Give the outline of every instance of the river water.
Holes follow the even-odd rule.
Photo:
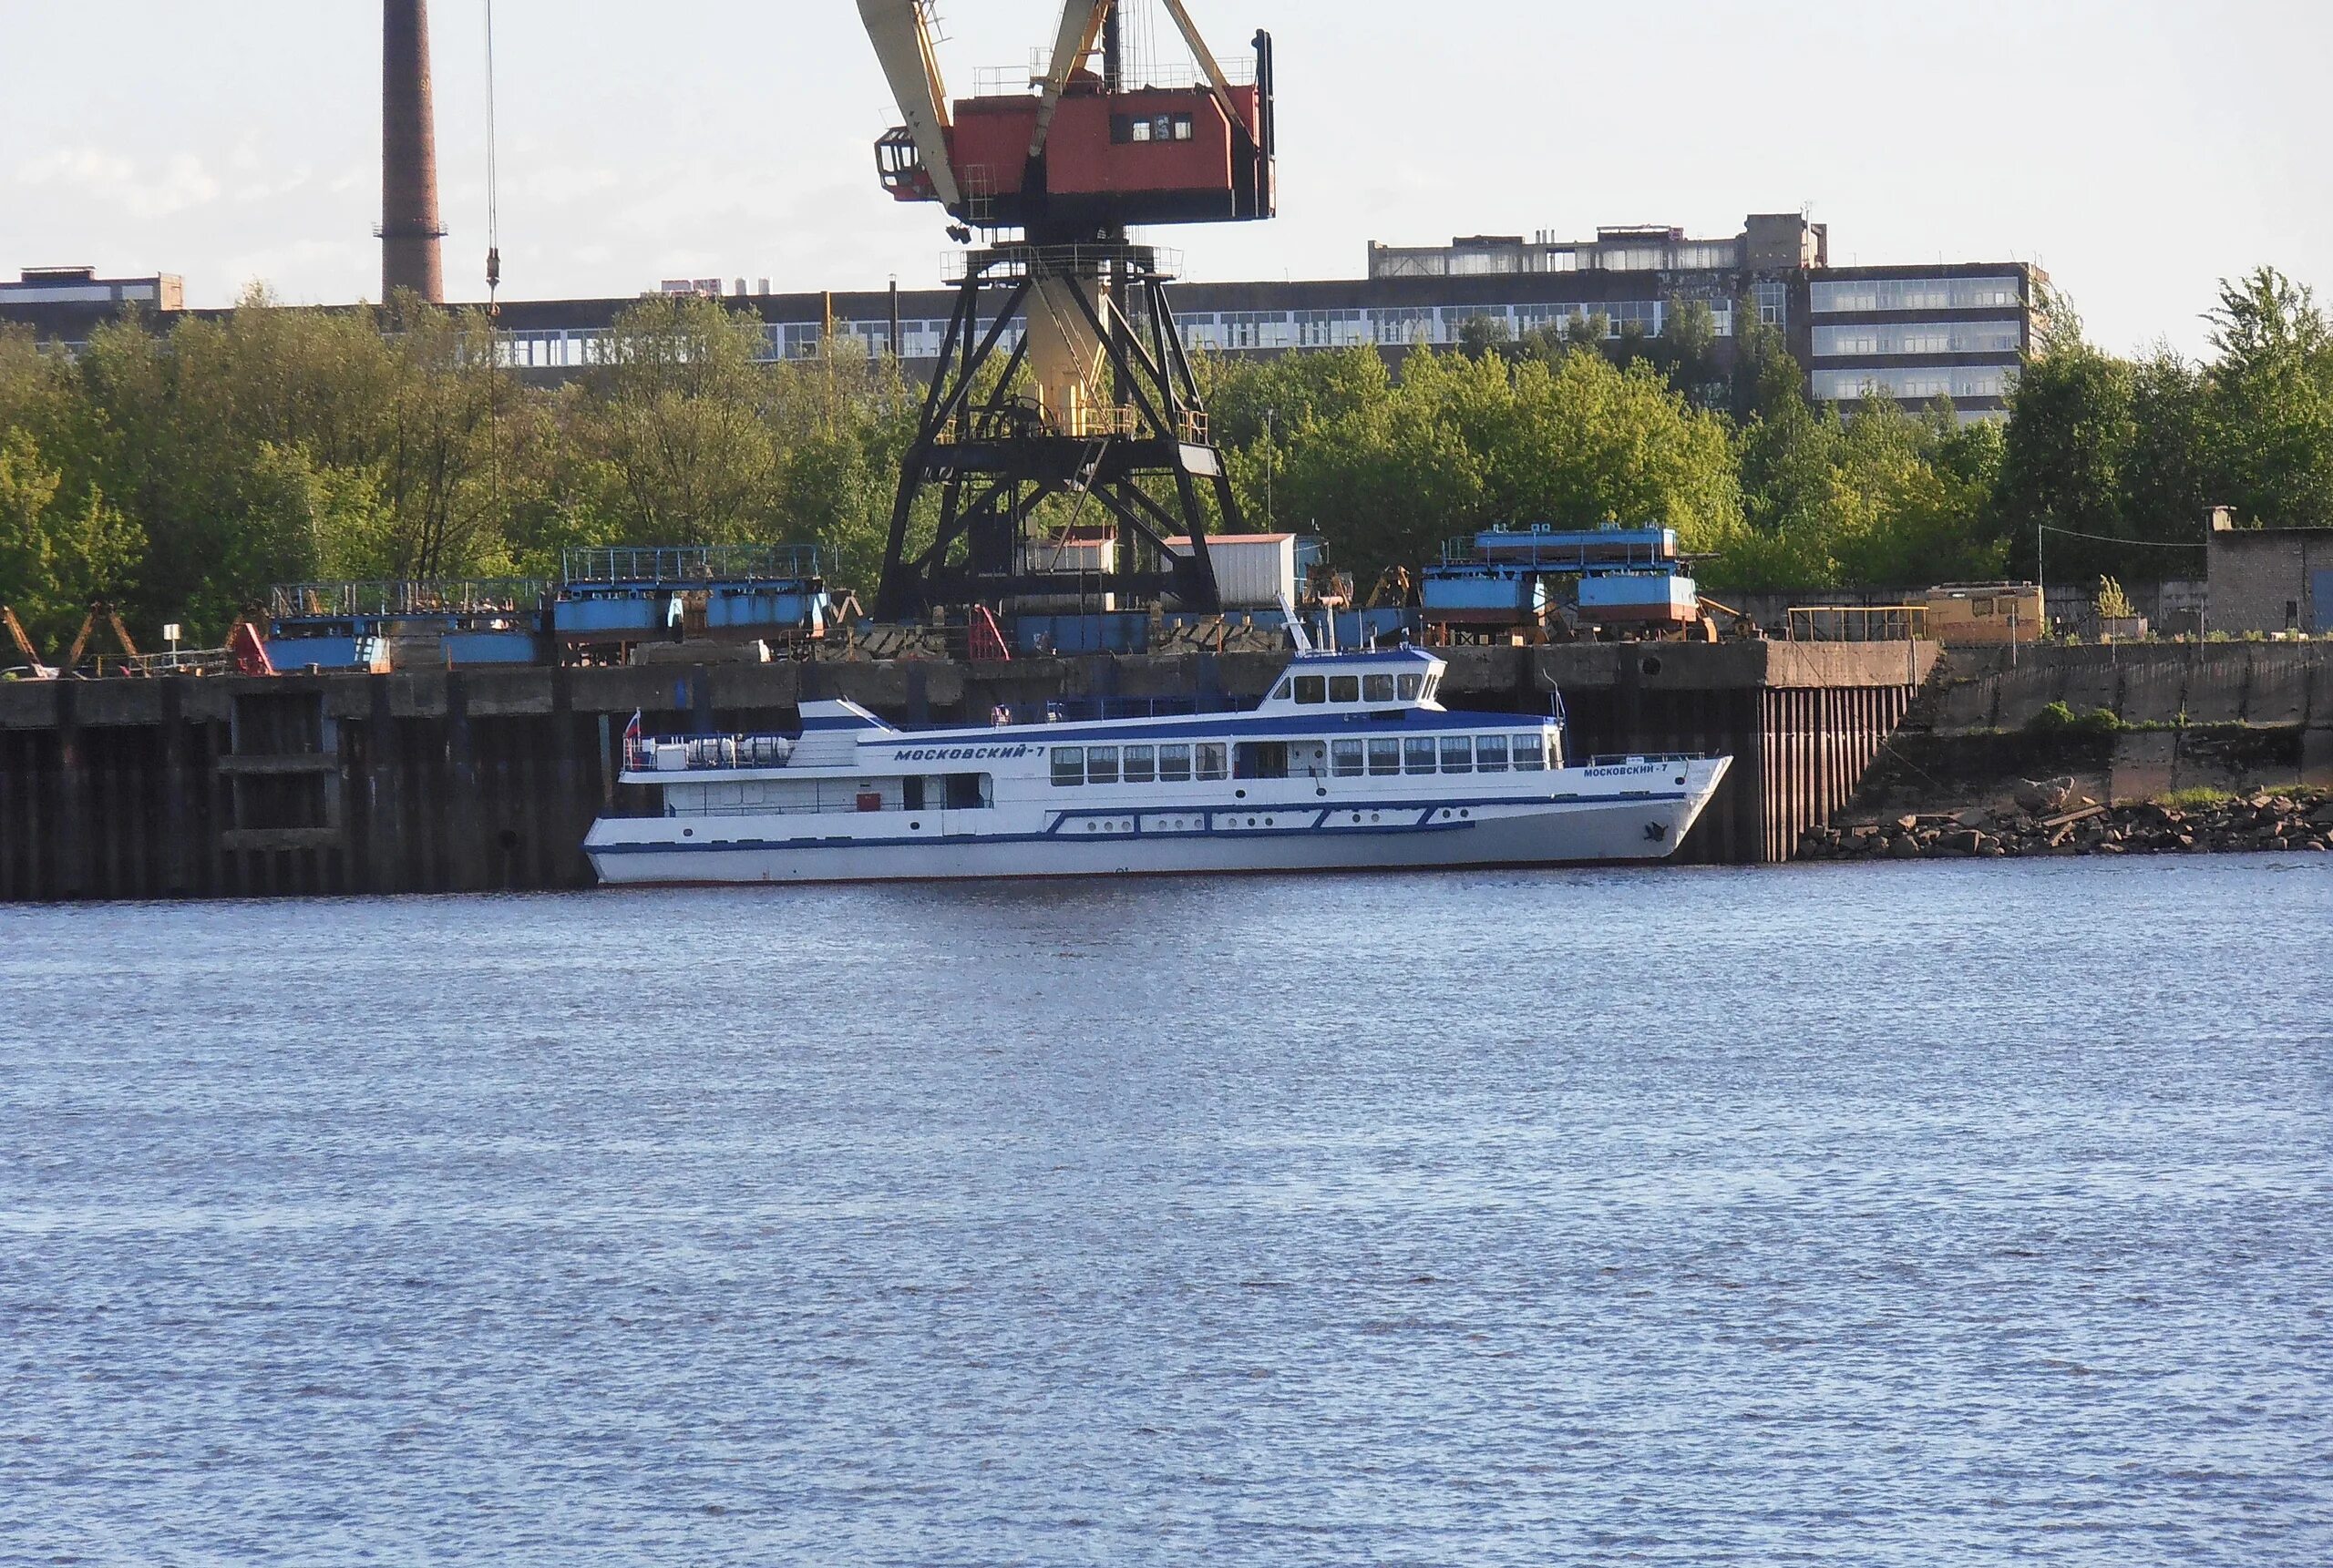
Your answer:
[[[0,1563],[2326,1563],[2333,1542],[2333,856],[1618,872],[0,908]]]

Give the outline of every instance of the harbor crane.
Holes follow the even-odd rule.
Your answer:
[[[1252,80],[1236,82],[1209,48],[1181,0],[1159,0],[1195,61],[1194,80],[1160,83],[1128,67],[1122,23],[1128,0],[1067,0],[1044,67],[1024,91],[950,99],[940,68],[930,0],[858,0],[859,11],[904,121],[876,143],[879,179],[896,200],[940,205],[963,252],[957,297],[899,483],[875,610],[884,620],[920,619],[940,607],[986,605],[1062,592],[1173,599],[1187,610],[1214,611],[1221,605],[1206,543],[1205,486],[1225,530],[1239,531],[1242,521],[1165,287],[1172,275],[1156,249],[1129,241],[1131,226],[1266,220],[1275,211],[1271,38],[1257,32]],[[1092,504],[1115,530],[1103,570],[1055,570],[1031,527],[1043,502],[1067,497],[1078,517]],[[910,548],[920,501],[937,491],[936,529],[928,544]]]

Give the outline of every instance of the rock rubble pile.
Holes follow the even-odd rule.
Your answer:
[[[1907,814],[1876,822],[1851,822],[1809,830],[1801,842],[1799,859],[1917,858],[2269,851],[2325,851],[2333,848],[2333,794],[2266,793],[2202,802],[2172,802],[2106,805],[2072,793],[2070,780],[2028,784],[2011,807],[1970,809],[1955,814]]]

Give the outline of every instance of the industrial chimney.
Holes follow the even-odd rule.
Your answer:
[[[383,247],[383,301],[400,289],[411,290],[433,303],[444,302],[444,288],[432,96],[427,0],[385,0],[383,91],[383,217],[378,232]]]

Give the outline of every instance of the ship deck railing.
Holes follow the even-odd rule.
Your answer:
[[[661,737],[640,735],[627,736],[624,742],[624,771],[645,773],[678,773],[786,766],[796,743],[792,737],[771,734],[728,734]],[[683,765],[676,769],[661,765],[675,748],[679,751]]]

